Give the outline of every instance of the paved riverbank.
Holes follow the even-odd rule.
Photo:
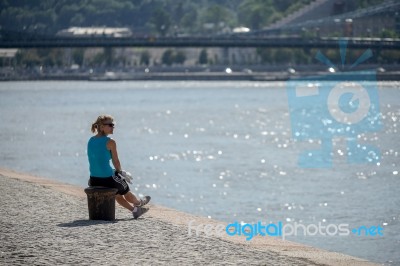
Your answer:
[[[88,221],[86,198],[82,188],[11,171],[6,169],[0,169],[0,199],[2,203],[0,210],[0,238],[2,244],[0,250],[0,265],[87,265],[102,264],[120,265],[147,264],[156,265],[168,263],[175,265],[209,264],[242,265],[375,265],[364,260],[341,254],[326,251],[275,238],[259,237],[247,242],[242,237],[213,237],[188,235],[188,221],[195,220],[194,225],[202,223],[215,224],[220,222],[187,214],[163,207],[151,205],[149,212],[138,220],[133,220],[131,214],[122,208],[116,208],[116,222]]]

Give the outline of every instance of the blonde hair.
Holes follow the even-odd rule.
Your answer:
[[[102,125],[105,121],[109,120],[113,121],[115,119],[110,115],[101,115],[99,116],[98,116],[97,120],[93,123],[91,127],[91,131],[92,133],[99,132],[100,125]]]

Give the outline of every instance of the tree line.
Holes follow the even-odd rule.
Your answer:
[[[256,31],[280,19],[310,3],[312,0],[183,0],[61,0],[0,0],[0,24],[2,28],[11,30],[35,32],[45,34],[54,34],[60,30],[74,26],[79,27],[105,26],[110,27],[128,27],[138,34],[156,34],[162,36],[180,34],[198,34],[219,33],[238,26],[244,26]],[[379,3],[384,0],[356,0],[352,1],[353,9]]]
[[[0,0],[0,25],[2,29],[31,32],[51,35],[56,33],[60,30],[75,26],[87,27],[96,26],[119,27],[130,27],[134,34],[139,34],[163,36],[174,36],[178,34],[196,35],[207,34],[217,34],[239,26],[249,27],[253,30],[261,29],[312,2],[312,0],[212,0],[139,0],[43,0],[39,1],[27,0]],[[313,63],[312,51],[304,49],[257,49],[256,54],[259,59],[256,63],[267,64],[309,64]],[[16,60],[17,65],[32,66],[36,65],[59,66],[67,65],[63,49],[25,49],[18,52]],[[167,49],[163,54],[159,62],[155,62],[150,50],[140,51],[140,58],[135,65],[146,65],[161,64],[165,65],[184,64],[187,59],[185,53],[178,49]],[[106,49],[92,57],[86,64],[94,66],[103,65],[110,66],[123,63],[126,58],[117,58],[113,53],[113,49]],[[376,55],[374,59],[378,63],[399,63],[397,51],[385,51]],[[197,62],[202,65],[222,63],[214,58],[208,58],[207,49],[200,50]],[[362,8],[383,2],[383,0],[351,0],[352,9]],[[74,49],[72,53],[72,63],[84,65],[84,49]],[[382,31],[381,37],[396,37],[390,30]],[[338,56],[334,50],[328,50],[332,56]],[[354,57],[358,55],[360,51],[353,51]]]

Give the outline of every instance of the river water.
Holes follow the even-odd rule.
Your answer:
[[[300,167],[298,163],[299,154],[310,146],[315,145],[314,140],[299,141],[292,138],[286,82],[167,82],[163,81],[133,82],[38,81],[34,82],[0,82],[1,151],[0,166],[34,174],[84,187],[87,183],[88,171],[86,144],[91,135],[90,126],[99,114],[107,113],[115,116],[116,126],[113,137],[117,141],[120,158],[123,168],[133,173],[135,180],[132,190],[139,195],[151,194],[153,203],[226,222],[269,223],[332,225],[347,224],[352,228],[379,226],[383,228],[383,236],[360,234],[340,235],[291,236],[286,239],[379,262],[400,263],[400,170],[399,163],[400,141],[399,129],[400,107],[400,82],[380,82],[378,86],[380,110],[383,127],[377,132],[359,134],[360,139],[378,147],[382,155],[380,162],[371,164],[351,164],[346,161],[346,142],[340,138],[335,139],[333,150],[333,167],[312,169]]]

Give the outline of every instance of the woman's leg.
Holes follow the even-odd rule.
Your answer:
[[[125,198],[124,196],[117,194],[115,198],[118,203],[122,206],[131,211],[133,211],[134,207],[130,204],[129,203]]]
[[[130,192],[127,192],[124,196],[125,200],[135,205],[140,205],[140,201],[137,198],[133,193],[129,191]]]

